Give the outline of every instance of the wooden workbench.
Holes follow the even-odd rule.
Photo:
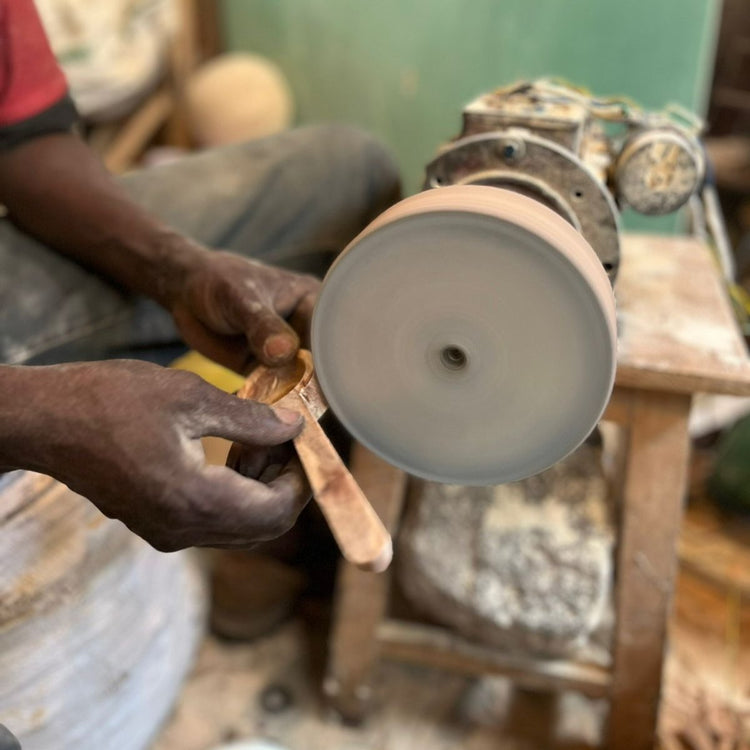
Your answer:
[[[676,545],[683,509],[689,452],[688,419],[693,392],[750,395],[750,362],[710,249],[695,239],[633,235],[624,237],[621,270],[616,286],[619,327],[618,367],[615,390],[604,418],[625,427],[615,585],[616,620],[611,669],[569,660],[527,658],[471,643],[448,631],[389,619],[387,609],[390,582],[387,574],[376,576],[343,564],[339,572],[327,675],[323,687],[332,706],[349,719],[363,718],[370,702],[372,677],[379,657],[414,662],[471,674],[505,674],[529,689],[572,689],[610,699],[610,712],[606,744],[607,750],[646,750],[653,747],[660,694],[667,622],[676,572]],[[351,469],[383,520],[395,535],[408,482],[403,474],[357,445]]]

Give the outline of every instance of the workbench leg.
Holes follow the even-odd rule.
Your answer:
[[[615,588],[616,624],[613,651],[613,678],[606,746],[609,750],[651,750],[655,742],[666,634],[677,565],[676,547],[685,496],[689,450],[688,419],[691,400],[689,395],[634,390],[631,395],[627,460],[622,499]]]
[[[326,675],[322,688],[330,706],[344,719],[351,722],[361,721],[366,714],[372,694],[372,678],[378,658],[377,628],[386,613],[390,589],[390,570],[379,574],[365,572],[342,560],[340,564],[337,578]],[[359,444],[354,444],[352,454],[351,471],[366,496],[390,533],[394,535],[401,515],[407,482],[406,474],[387,463]]]

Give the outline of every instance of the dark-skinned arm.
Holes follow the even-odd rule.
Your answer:
[[[193,374],[138,361],[111,360],[39,367],[0,365],[0,472],[24,468],[53,476],[93,502],[106,515],[120,520],[159,550],[171,551],[190,546],[248,547],[284,533],[294,522],[310,496],[305,478],[287,443],[301,430],[301,418],[295,413],[225,394]],[[243,476],[226,467],[206,465],[200,438],[209,435],[227,438],[251,447],[243,462]]]
[[[54,476],[94,502],[106,515],[119,519],[160,550],[171,550],[193,545],[247,546],[282,533],[293,523],[309,496],[300,466],[290,459],[289,442],[303,426],[298,416],[224,394],[196,376],[140,362],[112,361],[39,367],[0,366],[0,471],[30,469]],[[293,356],[306,329],[318,284],[315,279],[266,266],[233,254],[206,249],[173,231],[132,202],[80,139],[70,134],[41,135],[0,153],[0,201],[7,206],[11,219],[27,233],[126,288],[151,297],[172,312],[186,342],[213,359],[239,371],[254,357],[273,365]],[[200,440],[201,435],[219,435],[249,445],[245,477],[225,467],[205,466]]]
[[[8,209],[11,219],[23,230],[125,288],[153,298],[172,313],[186,342],[211,358],[240,371],[253,356],[270,365],[280,364],[294,356],[299,344],[299,334],[305,335],[318,285],[317,280],[264,265],[230,253],[211,251],[171,230],[131,200],[82,140],[73,134],[61,133],[36,137],[0,154],[0,200]]]
[[[167,307],[201,249],[169,229],[131,201],[93,153],[79,137],[69,133],[59,133],[30,139],[8,151],[0,152],[0,201],[6,206],[13,221],[27,233],[127,288],[151,297]]]

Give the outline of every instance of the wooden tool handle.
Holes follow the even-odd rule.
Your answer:
[[[237,394],[241,398],[248,398],[298,411],[304,417],[305,427],[294,443],[316,499],[345,558],[362,569],[378,572],[387,569],[392,557],[392,542],[390,536],[349,471],[317,422],[327,407],[314,375],[311,353],[301,349],[296,360],[279,368],[258,367],[248,378]],[[235,443],[230,451],[229,466],[241,453],[243,448]]]
[[[294,391],[283,399],[284,406],[300,412],[305,417],[305,428],[293,442],[305,470],[316,500],[323,513],[344,557],[350,562],[366,571],[381,572],[387,568],[392,558],[392,541],[388,532],[317,421],[312,416],[305,400],[298,392]]]

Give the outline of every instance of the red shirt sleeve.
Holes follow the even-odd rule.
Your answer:
[[[12,125],[39,114],[60,101],[67,93],[67,84],[63,73],[54,57],[36,9],[32,0],[0,0],[0,126]]]

